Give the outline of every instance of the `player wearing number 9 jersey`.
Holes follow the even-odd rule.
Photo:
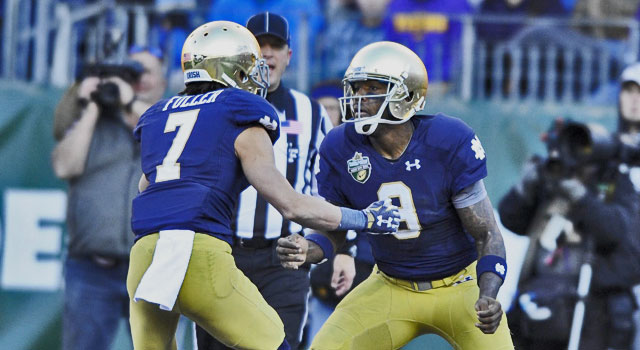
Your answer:
[[[319,194],[332,203],[358,209],[379,198],[391,198],[401,213],[400,227],[396,235],[367,234],[376,264],[372,275],[343,299],[315,337],[310,349],[398,349],[420,334],[435,333],[443,337],[456,349],[513,349],[508,326],[496,297],[506,273],[505,247],[482,181],[487,174],[485,153],[473,130],[458,119],[441,114],[413,117],[424,105],[427,86],[427,72],[419,58],[408,48],[392,42],[378,42],[362,48],[354,57],[344,77],[345,95],[341,100],[344,124],[330,131],[320,148],[320,169],[317,175]],[[278,250],[286,263],[290,249],[300,249],[307,262],[318,262],[322,257],[313,243],[291,244],[282,238]],[[328,238],[340,237],[341,232],[329,232]]]
[[[275,167],[272,144],[278,138],[279,124],[277,113],[265,99],[255,94],[265,94],[268,87],[268,69],[256,40],[246,28],[231,22],[218,21],[203,25],[190,34],[183,47],[182,57],[186,88],[182,94],[157,103],[142,115],[133,134],[141,142],[142,174],[140,181],[140,193],[133,201],[132,226],[137,239],[131,251],[127,287],[131,302],[130,324],[135,348],[164,349],[175,348],[175,332],[180,314],[187,316],[227,346],[245,349],[288,349],[282,322],[251,282],[235,266],[230,246],[231,238],[230,221],[239,193],[250,184],[288,219],[316,229],[367,228],[379,232],[396,232],[400,214],[390,205],[380,202],[363,211],[336,207],[320,199],[297,193]],[[389,224],[383,226],[372,219],[372,209]]]

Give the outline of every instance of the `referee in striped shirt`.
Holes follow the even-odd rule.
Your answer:
[[[310,287],[308,266],[297,270],[283,269],[275,252],[277,238],[301,232],[303,228],[298,224],[284,219],[276,209],[259,196],[253,186],[241,193],[236,210],[233,230],[236,235],[232,251],[237,266],[257,287],[265,299],[278,313],[284,324],[286,339],[293,350],[298,349],[307,315],[307,303]],[[332,125],[324,108],[301,92],[284,87],[281,78],[291,58],[289,27],[286,18],[273,13],[265,12],[252,16],[247,23],[247,27],[256,37],[270,70],[270,87],[266,98],[275,108],[281,120],[281,135],[274,147],[276,165],[296,191],[307,194],[312,193],[312,183],[318,150],[322,141]],[[199,350],[227,349],[199,326],[196,331]],[[344,272],[342,284],[348,290],[353,280],[353,273]],[[340,269],[355,271],[353,266],[338,266],[334,265],[334,275],[341,273]],[[346,246],[339,251],[347,255],[350,248]],[[353,259],[340,259],[349,262],[353,265]]]

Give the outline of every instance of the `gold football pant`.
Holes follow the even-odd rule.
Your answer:
[[[431,333],[437,334],[444,338],[457,350],[491,350],[514,349],[504,313],[498,330],[493,335],[485,334],[474,325],[477,321],[475,303],[480,295],[476,279],[475,262],[458,273],[441,280],[432,281],[432,289],[425,290],[424,285],[387,276],[376,268],[369,277],[352,291],[341,301],[313,340],[311,350],[341,350],[398,349],[420,335]]]
[[[268,305],[258,290],[244,274],[236,267],[231,252],[231,248],[226,242],[208,235],[197,233],[194,238],[193,249],[185,277],[173,310],[169,312],[161,310],[158,305],[142,301],[134,302],[133,297],[140,281],[151,262],[159,235],[156,233],[142,238],[136,242],[131,251],[127,285],[130,301],[130,324],[135,349],[176,349],[175,334],[180,314],[185,315],[227,346],[239,349],[277,349],[285,337],[283,324],[274,309]]]

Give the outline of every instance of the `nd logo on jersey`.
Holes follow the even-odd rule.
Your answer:
[[[348,171],[351,175],[357,182],[364,183],[369,179],[371,172],[371,165],[369,159],[369,157],[365,156],[363,157],[361,153],[355,151],[354,157],[347,161]]]

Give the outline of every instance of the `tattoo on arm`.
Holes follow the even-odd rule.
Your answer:
[[[478,251],[478,258],[487,255],[495,255],[506,258],[504,243],[503,239],[494,216],[493,208],[489,198],[487,196],[485,199],[471,206],[457,209],[458,214],[466,231],[473,236],[476,242],[476,247]],[[478,282],[481,296],[486,295],[495,298],[502,283],[502,279],[498,276],[492,273],[484,273]]]

